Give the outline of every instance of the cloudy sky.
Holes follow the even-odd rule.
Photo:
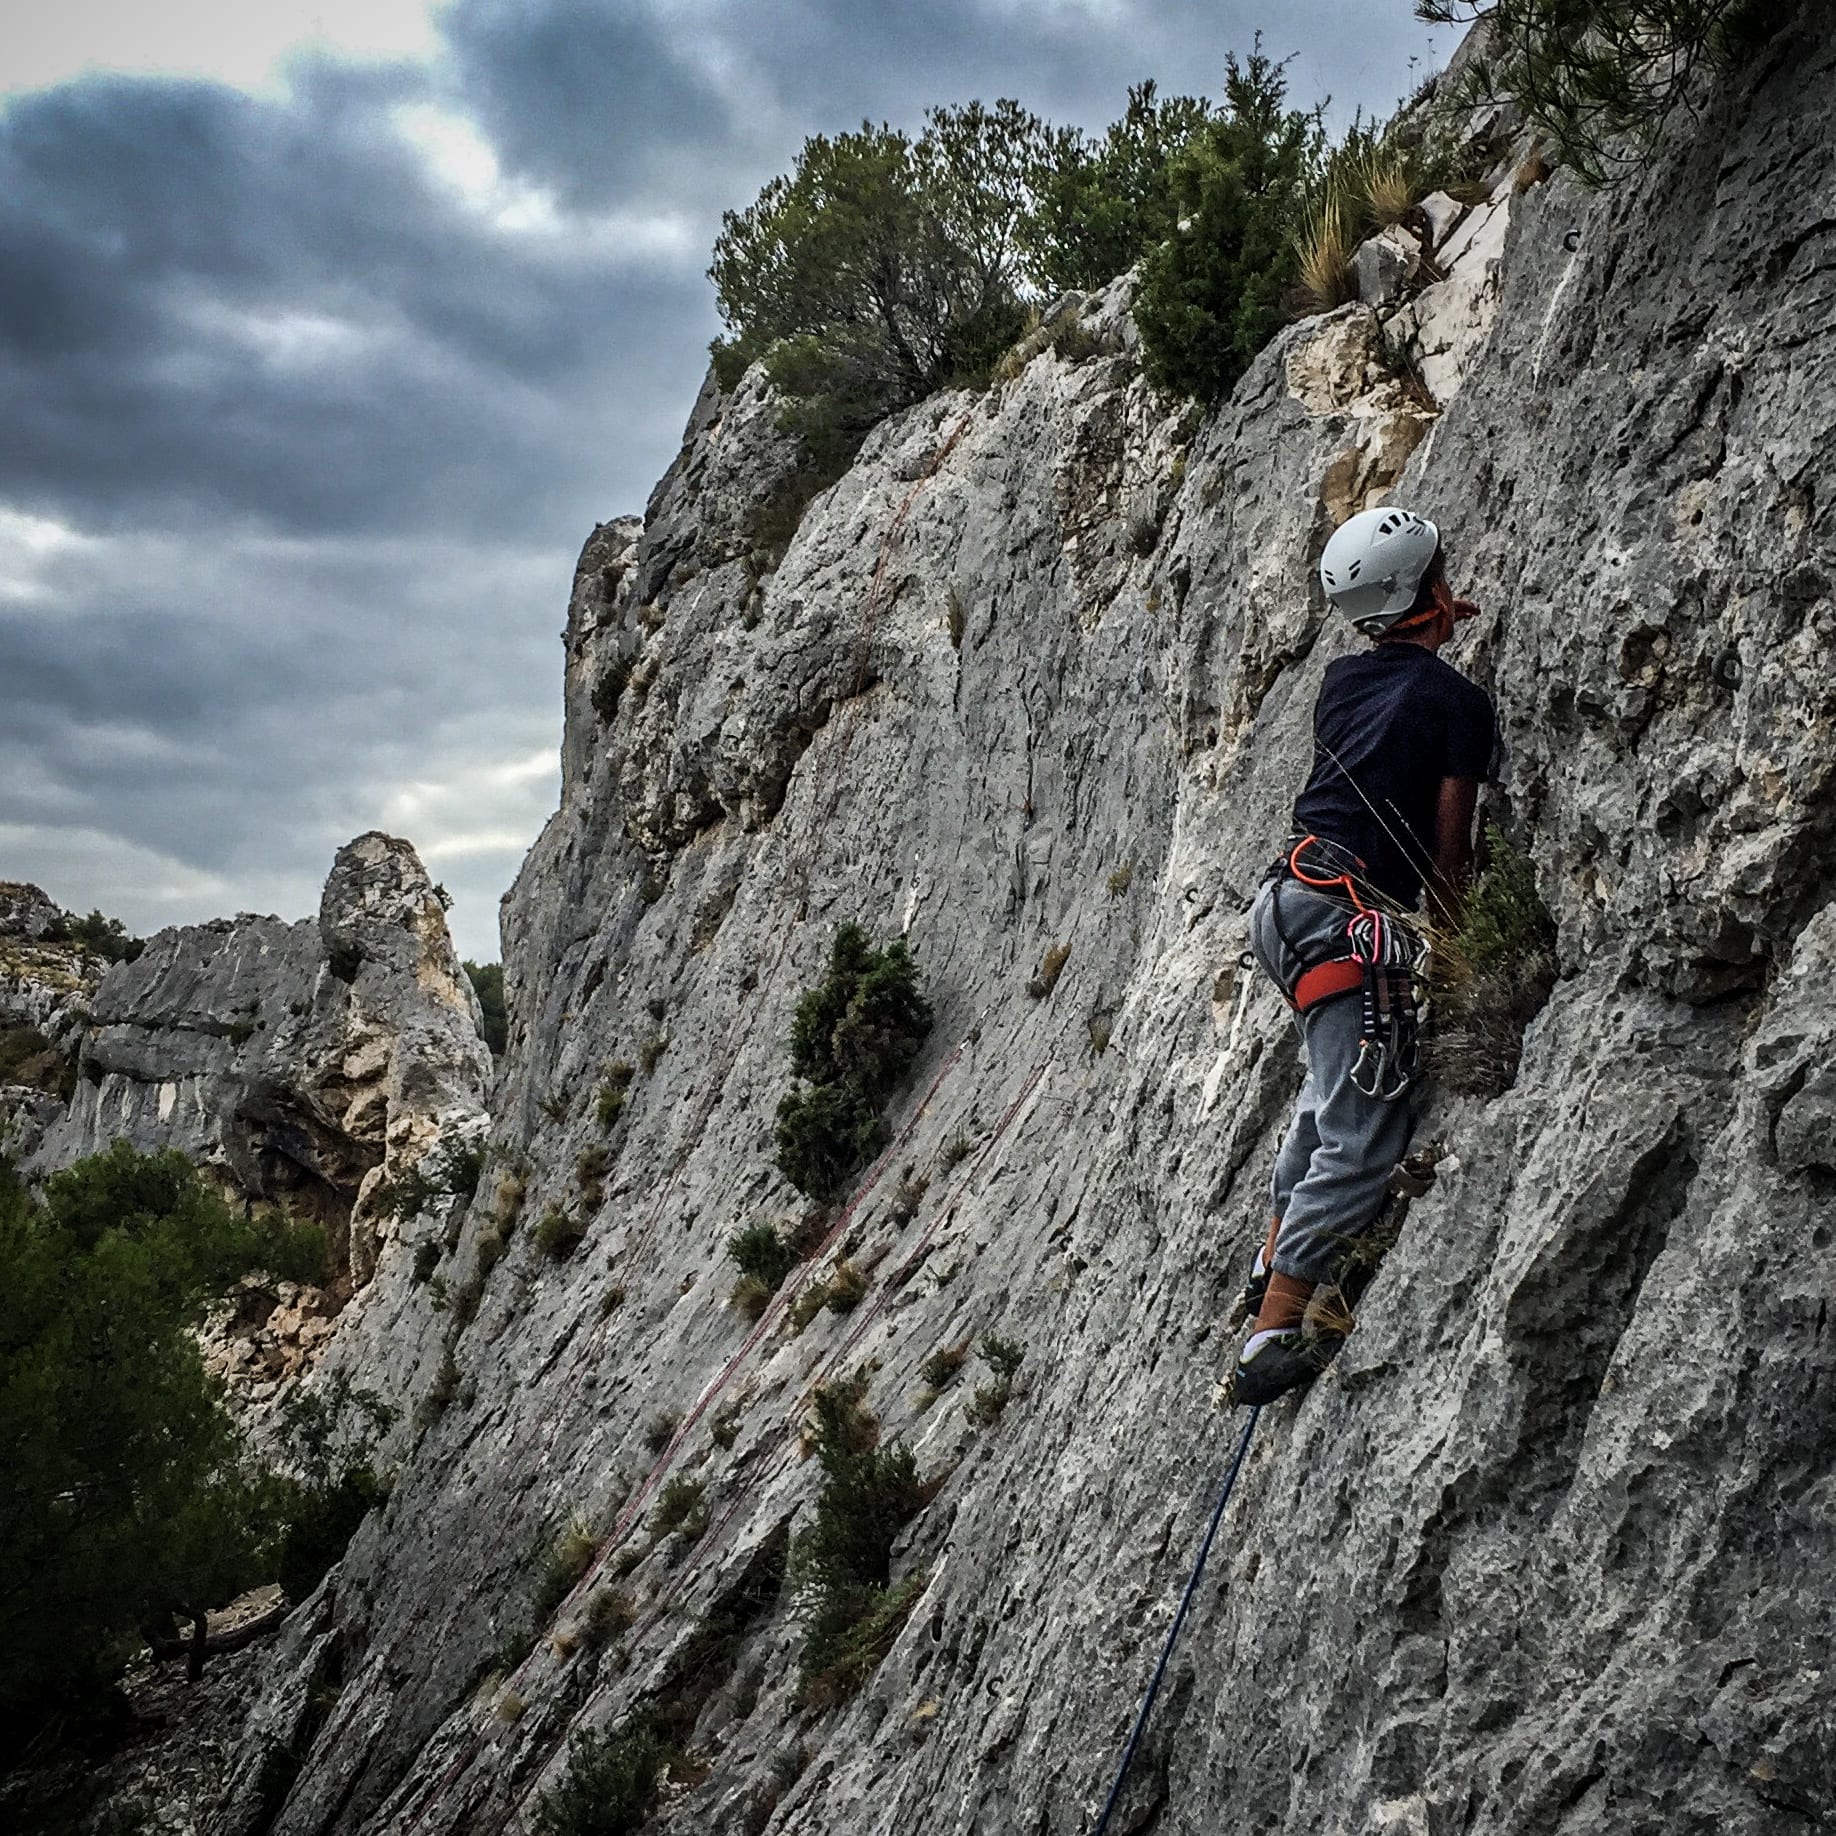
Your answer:
[[[1101,128],[1145,75],[1170,92],[1217,93],[1224,56],[1261,34],[1301,99],[1383,112],[1451,47],[1414,20],[1408,0],[145,0],[66,0],[10,14],[0,64],[0,878],[35,879],[67,906],[117,913],[138,931],[243,909],[308,914],[337,845],[370,826],[408,836],[452,892],[461,950],[496,958],[496,903],[557,796],[562,616],[574,557],[595,520],[638,509],[675,446],[717,326],[704,266],[722,208],[745,205],[811,134],[877,118],[915,125],[929,103],[1011,94],[1050,119]]]

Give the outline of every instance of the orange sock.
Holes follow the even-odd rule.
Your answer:
[[[1314,1285],[1271,1269],[1261,1308],[1254,1323],[1255,1333],[1295,1328],[1301,1325],[1307,1304],[1313,1292]]]

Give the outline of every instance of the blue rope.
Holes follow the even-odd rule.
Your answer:
[[[1104,1836],[1116,1806],[1162,1683],[1188,1610],[1202,1578],[1206,1563],[1243,1463],[1261,1408],[1252,1406],[1198,1553],[1197,1558],[1171,1625],[1152,1678],[1125,1747],[1106,1802],[1093,1836]]]

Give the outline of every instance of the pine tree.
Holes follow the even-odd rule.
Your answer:
[[[1462,101],[1514,99],[1549,140],[1556,157],[1593,185],[1635,168],[1650,156],[1677,110],[1690,108],[1704,73],[1725,71],[1778,27],[1787,11],[1768,0],[1418,0],[1417,15],[1433,24],[1487,22],[1482,54],[1468,67]]]
[[[199,1322],[210,1299],[249,1271],[313,1278],[324,1270],[323,1233],[234,1213],[177,1153],[141,1155],[121,1144],[51,1179],[40,1202],[0,1162],[0,1471],[0,1696],[13,1737],[52,1712],[97,1696],[144,1631],[169,1635],[175,1617],[201,1631],[202,1615],[268,1574],[283,1525],[273,1481],[247,1460],[189,1329]]]

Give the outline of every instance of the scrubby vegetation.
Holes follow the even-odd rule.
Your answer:
[[[691,1542],[698,1541],[707,1528],[708,1518],[702,1483],[679,1473],[667,1480],[661,1489],[650,1523],[652,1534],[660,1538],[674,1533]]]
[[[1432,932],[1433,1026],[1427,1058],[1432,1072],[1451,1089],[1492,1096],[1509,1087],[1515,1077],[1524,1030],[1545,1003],[1556,976],[1556,926],[1537,889],[1533,860],[1492,823],[1484,833],[1484,866],[1465,897],[1457,926],[1437,925]]]
[[[924,1496],[909,1447],[880,1447],[878,1423],[862,1406],[859,1384],[828,1386],[818,1391],[807,1433],[824,1475],[813,1524],[793,1543],[790,1570],[806,1625],[800,1672],[801,1697],[808,1708],[827,1707],[857,1692],[890,1648],[928,1579],[918,1572],[895,1584],[890,1573],[891,1551],[901,1531],[920,1509]]]
[[[66,1053],[54,1046],[38,1028],[27,1025],[0,1028],[0,1084],[14,1084],[36,1088],[57,1095],[67,1102],[75,1092],[79,1056],[74,1049]]]
[[[99,910],[93,910],[86,918],[67,916],[49,926],[41,935],[42,942],[70,944],[110,962],[135,961],[145,949],[145,941],[129,935],[122,921],[104,916]]]
[[[1035,201],[1022,230],[1032,278],[1048,289],[1095,289],[1125,273],[1145,252],[1176,232],[1177,214],[1171,169],[1197,134],[1215,117],[1211,103],[1201,97],[1160,98],[1152,80],[1129,89],[1125,114],[1099,139],[1064,131],[1050,137],[1048,165],[1034,180]]]
[[[585,1732],[575,1737],[563,1781],[542,1796],[531,1820],[536,1836],[634,1836],[644,1828],[656,1806],[659,1785],[666,1767],[676,1755],[660,1740],[648,1717],[640,1716],[607,1733]]]
[[[555,1203],[548,1207],[537,1224],[533,1234],[536,1247],[551,1260],[563,1260],[575,1250],[587,1235],[587,1223],[580,1214]]]
[[[1348,298],[1351,252],[1375,229],[1404,218],[1426,192],[1476,178],[1451,157],[1471,102],[1491,96],[1520,100],[1555,156],[1593,180],[1648,152],[1670,117],[1706,90],[1701,73],[1726,69],[1778,25],[1779,13],[1761,0],[1417,0],[1426,21],[1491,20],[1490,47],[1457,85],[1431,83],[1385,127],[1359,122],[1337,148],[1328,147],[1319,108],[1290,106],[1283,64],[1260,49],[1226,60],[1221,103],[1199,96],[1160,97],[1151,81],[1130,89],[1124,114],[1099,137],[1050,126],[1013,100],[932,110],[916,138],[886,125],[807,140],[791,173],[772,180],[748,209],[725,215],[710,270],[726,332],[714,345],[715,372],[726,389],[761,359],[800,456],[753,519],[752,546],[769,554],[787,544],[808,501],[843,471],[868,430],[886,415],[943,387],[1007,379],[1047,347],[1074,359],[1090,336],[1074,315],[1042,321],[1041,312],[1063,290],[1098,288],[1139,263],[1135,309],[1147,375],[1161,387],[1209,402],[1225,394],[1286,317]],[[951,607],[951,641],[961,642],[961,608]]]
[[[1170,167],[1174,209],[1182,227],[1150,251],[1143,261],[1135,310],[1148,378],[1163,389],[1209,401],[1223,397],[1286,318],[1296,274],[1295,244],[1325,138],[1317,114],[1287,107],[1283,69],[1259,51],[1227,65],[1224,109],[1205,123]]]
[[[978,1426],[991,1427],[999,1418],[1013,1395],[1014,1382],[1025,1355],[1025,1348],[1019,1342],[991,1333],[984,1336],[977,1348],[978,1354],[991,1373],[993,1382],[976,1388],[966,1411],[969,1419]]]
[[[589,1525],[581,1518],[575,1517],[549,1539],[542,1555],[541,1574],[532,1610],[532,1621],[538,1629],[546,1626],[563,1603],[585,1576],[597,1552],[597,1543]]]
[[[1032,203],[1032,182],[1046,164],[1049,129],[1014,101],[933,109],[916,138],[886,125],[806,140],[792,173],[772,180],[749,209],[725,214],[710,269],[727,335],[714,346],[720,374],[730,384],[749,361],[762,357],[785,404],[783,419],[809,453],[808,487],[839,474],[876,421],[942,386],[982,376],[1023,329],[1021,228]]]
[[[919,989],[917,970],[902,939],[878,950],[861,927],[845,923],[836,930],[825,980],[799,1000],[790,1042],[793,1074],[801,1081],[782,1099],[777,1114],[777,1166],[791,1183],[820,1202],[835,1198],[885,1140],[881,1111],[931,1029],[932,1011]]]
[[[343,1553],[366,1513],[386,1498],[388,1486],[372,1465],[371,1448],[396,1417],[376,1391],[355,1384],[340,1370],[321,1389],[290,1388],[276,1411],[279,1440],[287,1452],[289,1470],[273,1475],[274,1501],[281,1525],[273,1573],[291,1600],[304,1600]]]
[[[786,1240],[776,1225],[760,1220],[729,1236],[726,1246],[727,1253],[742,1275],[755,1277],[774,1290],[800,1259],[797,1247]]]
[[[213,1299],[250,1272],[312,1282],[325,1276],[324,1233],[271,1214],[245,1217],[225,1204],[178,1153],[139,1155],[120,1145],[51,1179],[38,1199],[0,1162],[0,1461],[7,1475],[0,1567],[0,1702],[6,1710],[6,1741],[99,1700],[145,1632],[189,1621],[196,1641],[204,1612],[265,1580],[309,1586],[375,1494],[352,1443],[328,1424],[303,1421],[299,1470],[289,1476],[262,1469],[242,1448],[192,1334]]]
[[[487,1148],[484,1140],[447,1139],[426,1152],[418,1162],[392,1175],[376,1192],[376,1204],[400,1221],[426,1211],[444,1199],[454,1198],[463,1206],[475,1193],[485,1163]]]
[[[618,1061],[610,1066],[598,1089],[595,1110],[597,1121],[602,1128],[610,1129],[620,1117],[628,1099],[629,1088],[635,1075],[634,1069],[628,1062]]]
[[[1431,23],[1467,23],[1483,15],[1490,21],[1486,54],[1471,65],[1460,100],[1470,102],[1505,97],[1516,101],[1548,138],[1561,161],[1590,183],[1599,183],[1648,159],[1672,117],[1704,94],[1701,76],[1730,69],[1784,23],[1790,12],[1765,0],[1418,0],[1417,13]]]

